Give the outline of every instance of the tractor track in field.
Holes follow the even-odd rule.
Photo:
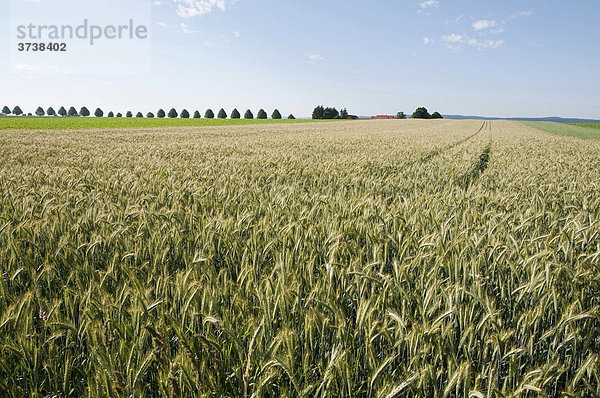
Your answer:
[[[491,122],[484,121],[480,127],[477,132],[465,138],[445,146],[433,150],[429,153],[423,157],[411,164],[422,164],[426,163],[437,156],[445,152],[453,149],[465,143],[474,138],[481,133],[484,129],[487,123],[489,123],[491,132]]]
[[[480,153],[478,158],[473,164],[469,171],[461,175],[456,179],[456,183],[464,189],[466,190],[476,182],[487,169],[489,164],[492,142],[492,126],[490,121],[484,122],[484,127],[487,122],[489,134],[489,142],[484,148],[482,152]]]

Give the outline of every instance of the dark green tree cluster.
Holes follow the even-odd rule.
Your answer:
[[[415,110],[415,111],[412,116],[413,119],[443,119],[442,115],[438,112],[434,112],[433,114],[429,114],[428,110],[424,107],[420,107]]]
[[[320,105],[313,110],[312,119],[348,119],[348,113],[345,108],[339,111],[334,107],[333,108],[329,107],[324,107]]]

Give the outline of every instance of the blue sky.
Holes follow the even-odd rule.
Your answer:
[[[110,55],[111,46],[85,53],[67,52],[63,57],[29,53],[15,60],[16,36],[8,2],[3,1],[0,10],[3,19],[0,34],[1,86],[0,105],[19,106],[32,113],[37,106],[83,106],[123,112],[127,110],[149,112],[161,108],[214,109],[279,109],[286,115],[308,116],[317,104],[347,108],[352,113],[364,115],[413,111],[418,105],[445,114],[496,116],[551,116],[600,118],[600,2],[596,0],[467,1],[459,0],[338,1],[334,0],[156,0],[123,0],[119,16],[148,22],[151,32],[148,50],[135,44],[136,57],[124,49],[121,56]],[[78,14],[105,21],[115,17],[112,7],[97,7],[110,0],[11,0],[12,5],[25,2],[33,23],[56,24],[60,14],[78,23]],[[45,7],[69,1],[77,7],[56,7],[62,12],[50,15]]]

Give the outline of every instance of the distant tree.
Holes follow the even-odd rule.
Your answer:
[[[173,107],[168,113],[168,117],[171,118],[176,118],[178,117],[178,113]]]
[[[180,115],[181,118],[185,118],[186,119],[190,117],[190,116],[189,112],[185,109],[183,109]]]
[[[127,111],[126,113],[126,117],[128,118],[132,118],[133,116],[132,112],[131,111]]]
[[[412,116],[412,118],[417,119],[429,119],[432,117],[431,116],[425,107],[420,107],[416,109]]]
[[[344,109],[341,109],[339,117],[341,119],[348,119],[348,113],[346,108],[342,108]]]
[[[107,117],[112,118],[114,117],[114,115],[113,111],[109,111],[109,114],[108,112]]]
[[[198,110],[196,110],[193,115],[193,118],[197,119],[201,118],[201,114],[200,113]]]
[[[148,118],[154,118],[154,114],[152,112],[148,112],[146,116]]]
[[[80,115],[85,117],[90,116],[90,113],[88,109],[84,106],[85,107],[82,107],[80,111]]]
[[[245,112],[244,117],[244,119],[253,119],[254,117],[254,116],[250,109],[249,109]]]
[[[28,115],[27,116],[31,117],[32,116],[33,116],[31,112],[30,112],[26,114]]]
[[[272,119],[281,119],[282,117],[282,116],[278,109],[275,109],[272,114]]]
[[[102,117],[104,116],[104,112],[99,108],[97,108],[94,113],[94,116],[97,117]]]
[[[323,118],[324,119],[335,119],[339,118],[339,113],[335,107],[334,108],[330,108],[328,107],[324,109]]]
[[[314,108],[312,115],[312,119],[323,119],[324,117],[324,107],[320,105]]]
[[[116,116],[117,118],[121,118],[123,115],[121,113],[117,113]]]
[[[67,112],[65,108],[63,107],[65,106],[61,106],[59,109],[58,114],[63,117],[67,115]]]
[[[292,120],[296,119],[294,115],[292,114],[291,113],[288,117],[288,119]]]
[[[19,106],[15,106],[12,111],[13,114],[19,116],[23,114],[23,112]]]
[[[36,115],[39,116],[44,116],[45,114],[45,112],[42,107],[38,107],[35,112]]]
[[[239,112],[235,107],[231,113],[231,119],[240,119],[241,116]]]
[[[141,112],[137,112],[136,117],[137,118],[143,118],[143,114]]]
[[[260,109],[257,114],[257,119],[266,119],[268,118],[267,113],[263,110],[265,109]]]
[[[396,119],[406,119],[406,116],[404,112],[398,112],[396,117],[398,118]]]
[[[78,114],[75,108],[74,107],[70,107],[68,112],[68,116],[73,117],[79,116],[78,115]]]
[[[205,114],[205,118],[209,119],[213,119],[215,115],[214,116],[214,112],[210,109],[206,110]]]
[[[2,109],[2,113],[7,115],[11,114],[11,113],[10,109],[6,106],[5,105]]]
[[[443,119],[443,117],[439,112],[435,112],[431,115],[431,119]]]
[[[166,115],[164,110],[163,109],[159,109],[157,113],[157,117],[160,118],[164,118]]]
[[[218,118],[221,119],[225,119],[227,118],[227,114],[223,108],[221,108],[218,113]]]
[[[56,114],[55,109],[54,111],[53,107],[49,107],[46,112],[47,115],[51,116],[55,116]]]

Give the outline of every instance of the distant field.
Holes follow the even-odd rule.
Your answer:
[[[160,127],[219,126],[259,124],[294,123],[302,123],[313,122],[313,120],[306,120],[298,119],[292,120],[284,119],[280,120],[266,119],[200,119],[166,118],[162,119],[158,118],[99,118],[91,117],[87,118],[81,117],[2,117],[0,120],[0,130],[63,130],[86,129],[146,128]]]
[[[578,126],[580,127],[589,128],[600,129],[600,123],[573,123],[572,125]]]
[[[585,139],[591,139],[600,140],[600,124],[569,124],[550,122],[532,122],[524,121],[523,124],[551,134],[574,137]]]

